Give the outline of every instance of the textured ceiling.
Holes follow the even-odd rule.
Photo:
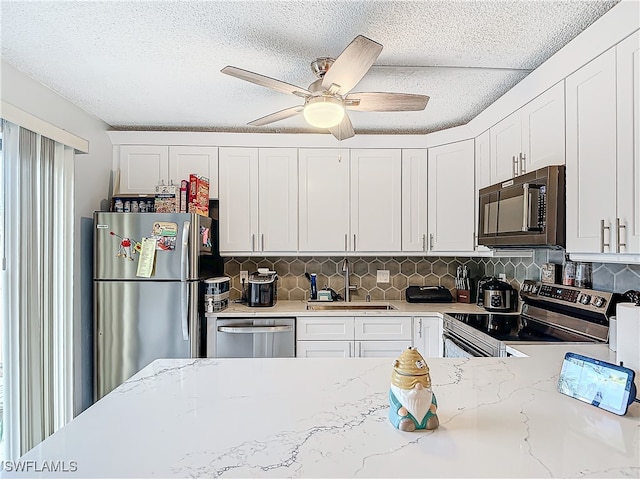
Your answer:
[[[353,91],[384,91],[425,94],[431,97],[426,109],[419,112],[349,112],[356,133],[426,133],[466,123],[616,4],[618,0],[516,1],[318,1],[26,1],[1,0],[0,4],[2,59],[116,129],[150,129],[273,132],[316,132],[299,116],[264,127],[248,127],[245,123],[270,113],[302,103],[297,97],[274,91],[220,73],[221,68],[229,64],[306,88],[315,78],[309,67],[311,60],[326,56],[336,57],[360,33],[385,46],[377,61]]]

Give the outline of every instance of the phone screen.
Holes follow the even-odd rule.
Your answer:
[[[566,353],[560,374],[557,391],[603,409],[619,415],[625,415],[629,404],[635,399],[635,388],[633,382],[635,374],[633,370],[602,361],[572,353]]]

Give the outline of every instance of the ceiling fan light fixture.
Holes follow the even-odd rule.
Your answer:
[[[309,98],[306,103],[304,108],[303,115],[306,121],[312,126],[320,128],[331,128],[341,123],[345,114],[345,110],[341,100],[332,96],[322,95]]]

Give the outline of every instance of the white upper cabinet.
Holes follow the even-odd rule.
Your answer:
[[[120,174],[118,193],[133,194],[146,194],[155,192],[155,187],[163,182],[168,185],[169,157],[168,147],[164,146],[138,145],[123,145],[118,147],[119,161],[118,169]]]
[[[616,47],[617,59],[617,186],[617,228],[614,251],[622,253],[640,253],[640,247],[640,32],[636,32],[622,42]]]
[[[613,252],[611,228],[615,221],[616,211],[616,50],[610,49],[577,71],[566,79],[566,123],[567,139],[566,179],[567,189],[566,202],[567,252]]]
[[[428,174],[427,149],[402,149],[402,252],[427,252],[428,218]]]
[[[299,149],[299,252],[342,252],[347,251],[351,248],[350,244],[349,205],[350,200],[349,187],[349,150],[333,149]]]
[[[491,131],[487,130],[475,138],[475,186],[474,209],[474,247],[476,251],[489,251],[488,247],[478,244],[479,199],[479,190],[492,184],[491,181],[490,132]]]
[[[562,81],[557,84],[527,104],[521,109],[522,131],[522,150],[524,157],[522,161],[520,174],[532,171],[548,166],[565,164],[565,90],[564,82]]]
[[[130,145],[120,145],[118,149],[120,180],[120,186],[119,193],[142,194],[155,192],[155,187],[160,184],[170,185],[172,182],[179,190],[181,180],[188,179],[190,174],[197,174],[208,178],[210,183],[209,196],[212,200],[218,198],[218,147],[186,146]]]
[[[513,113],[490,129],[490,184],[494,184],[549,165],[559,165],[565,163],[565,119],[564,82],[561,81]]]
[[[474,142],[472,139],[428,149],[428,202],[429,252],[456,251],[473,252],[474,246],[475,191]]]
[[[188,179],[190,174],[196,174],[209,179],[209,196],[212,200],[218,198],[218,147],[189,146],[169,146],[169,180],[179,186],[181,180]]]
[[[219,159],[219,225],[220,253],[255,252],[258,247],[258,148],[220,148]]]
[[[401,151],[397,149],[352,149],[351,154],[351,250],[358,252],[399,252],[401,248]]]
[[[297,220],[298,185],[297,164],[297,150],[292,148],[220,148],[220,253],[231,253],[254,254],[270,252],[295,252],[297,248],[298,225]]]
[[[293,148],[261,148],[259,152],[258,177],[259,234],[260,238],[259,250],[263,252],[293,252],[298,250],[298,172],[297,149]]]

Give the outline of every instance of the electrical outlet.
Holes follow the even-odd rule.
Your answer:
[[[500,273],[499,275],[499,279],[503,281],[506,281],[506,274],[504,273]]]
[[[244,283],[248,282],[248,271],[240,271],[240,279],[241,283],[244,282]]]
[[[390,281],[390,272],[387,270],[377,270],[377,283],[389,283]]]

